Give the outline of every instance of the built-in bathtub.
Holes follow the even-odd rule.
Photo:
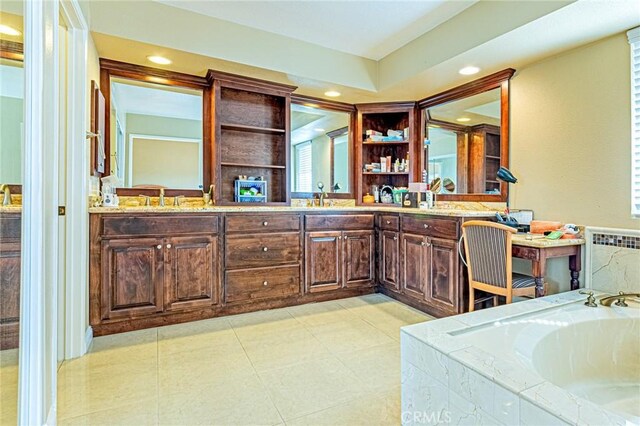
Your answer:
[[[406,327],[402,329],[402,394],[403,424],[425,424],[449,421],[454,424],[522,424],[526,425],[569,424],[640,424],[640,302],[628,301],[629,307],[588,307],[583,304],[586,296],[571,292]]]

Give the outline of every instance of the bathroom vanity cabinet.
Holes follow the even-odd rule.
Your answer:
[[[445,316],[463,312],[466,305],[466,278],[458,257],[458,240],[463,217],[437,217],[430,215],[396,212],[319,210],[302,212],[280,208],[277,212],[225,211],[220,212],[154,213],[108,213],[91,215],[90,319],[95,335],[99,335],[245,312],[355,296],[379,291],[435,316]]]
[[[0,350],[18,348],[19,338],[20,281],[21,261],[21,213],[8,213],[2,212],[0,216]]]

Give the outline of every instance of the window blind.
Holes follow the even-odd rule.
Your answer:
[[[311,141],[295,145],[296,159],[296,165],[295,169],[296,173],[296,192],[313,192],[312,183],[312,156]]]
[[[632,154],[631,174],[632,182],[631,192],[632,215],[640,218],[640,26],[627,32],[631,53],[631,99],[632,131],[631,146]]]

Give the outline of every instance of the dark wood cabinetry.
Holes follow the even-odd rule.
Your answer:
[[[379,280],[382,285],[393,291],[400,291],[400,257],[399,259],[400,249],[399,232],[382,230],[379,234]]]
[[[21,230],[21,213],[1,213],[0,218],[0,350],[18,348],[19,338],[20,289],[21,263],[21,244],[20,240]]]
[[[428,272],[429,262],[429,252],[427,248],[427,237],[403,233],[401,236],[401,248],[402,292],[423,301],[425,297],[425,288],[429,274]]]
[[[500,184],[496,176],[501,163],[501,134],[500,127],[486,124],[475,126],[470,128],[469,150],[468,193],[490,193],[495,192],[499,193],[500,188]]]
[[[430,238],[428,241],[428,273],[425,298],[426,302],[444,312],[458,313],[460,308],[458,297],[459,288],[458,283],[458,243],[454,240],[447,240],[436,238]]]
[[[370,231],[343,231],[343,251],[344,255],[343,274],[343,282],[345,287],[350,287],[364,285],[372,285],[374,278],[374,250],[375,246],[374,239],[374,233],[371,229]]]
[[[306,288],[308,292],[315,292],[340,289],[342,286],[342,265],[343,253],[341,247],[342,232],[338,231],[329,231],[327,232],[311,232],[306,234],[305,242],[306,264]]]

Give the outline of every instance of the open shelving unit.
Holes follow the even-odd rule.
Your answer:
[[[356,105],[357,111],[355,159],[356,177],[355,195],[357,204],[362,204],[362,196],[371,192],[372,185],[389,185],[393,187],[408,187],[409,182],[416,181],[420,175],[417,145],[417,112],[415,102],[395,102],[391,103],[362,104]],[[364,171],[365,164],[380,162],[380,156],[391,156],[393,162],[397,159],[406,159],[409,155],[409,172],[368,172]],[[372,142],[366,140],[365,130],[374,130],[386,134],[389,129],[402,130],[409,127],[409,136],[406,140],[400,141]]]
[[[290,203],[289,178],[288,168],[290,152],[290,95],[296,87],[209,70],[207,78],[212,85],[211,105],[213,125],[213,146],[212,153],[215,170],[216,194],[216,203],[223,205],[236,204],[234,182],[240,175],[262,177],[267,183],[267,205],[286,205]]]
[[[500,153],[501,143],[500,127],[487,124],[482,124],[471,128],[471,142],[469,150],[469,174],[470,178],[469,187],[471,193],[490,193],[500,189],[500,183],[496,177],[501,161]]]

